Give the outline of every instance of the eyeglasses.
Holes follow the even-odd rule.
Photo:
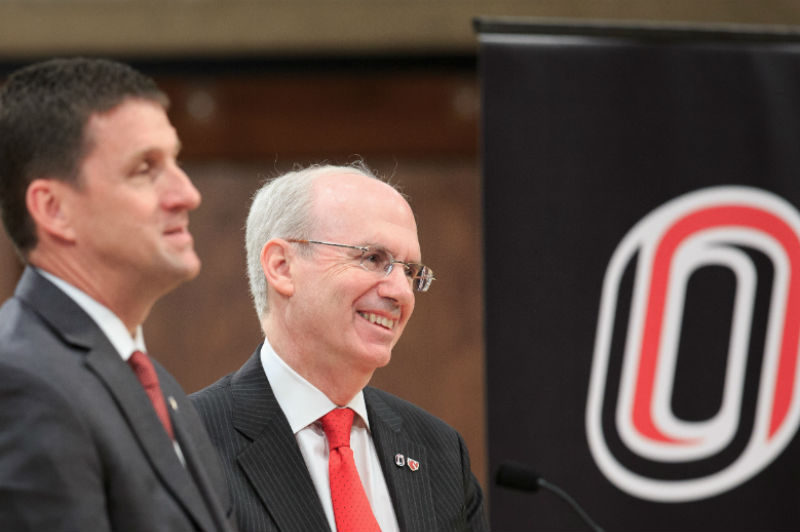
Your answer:
[[[361,252],[360,265],[364,270],[378,273],[382,272],[386,277],[392,272],[395,264],[401,264],[405,274],[413,289],[418,292],[427,292],[435,278],[432,269],[422,264],[404,262],[396,259],[385,249],[381,247],[360,246],[327,242],[314,240],[296,239],[287,239],[288,242],[303,244],[317,244],[357,250]]]

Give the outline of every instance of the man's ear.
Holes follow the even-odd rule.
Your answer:
[[[32,181],[29,185],[26,192],[26,203],[27,209],[34,221],[38,231],[41,231],[55,238],[71,242],[75,241],[76,236],[75,231],[71,224],[70,210],[68,206],[68,194],[72,192],[69,184],[58,180],[52,179],[39,178]]]
[[[294,292],[294,280],[292,276],[291,262],[293,257],[289,243],[283,239],[272,239],[266,243],[262,249],[260,260],[262,268],[268,284],[277,292],[285,297],[291,297]]]

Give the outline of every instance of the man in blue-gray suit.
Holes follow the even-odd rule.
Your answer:
[[[431,269],[423,265],[414,214],[402,194],[360,165],[344,167],[316,166],[288,173],[267,183],[255,195],[247,221],[246,246],[251,291],[266,339],[242,368],[192,396],[226,467],[238,523],[244,531],[370,530],[409,531],[483,530],[487,528],[482,492],[470,468],[467,450],[459,433],[440,420],[409,403],[367,385],[375,369],[389,363],[392,352],[414,310],[416,292],[426,292],[434,279]]]
[[[28,66],[11,75],[0,93],[0,204],[4,226],[26,266],[13,297],[0,307],[0,523],[4,530],[24,531],[183,530],[230,530],[232,511],[218,457],[192,404],[170,374],[146,354],[141,325],[158,298],[197,274],[200,266],[188,228],[188,212],[200,205],[200,195],[175,161],[181,144],[166,115],[166,99],[152,80],[127,66],[107,60],[77,58],[52,60]]]

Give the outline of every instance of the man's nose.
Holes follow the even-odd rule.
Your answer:
[[[168,189],[163,199],[166,207],[169,209],[181,209],[192,210],[198,207],[201,202],[201,194],[196,188],[187,174],[175,163],[170,170]]]
[[[404,264],[398,263],[394,263],[390,272],[383,280],[381,284],[384,290],[379,290],[379,295],[393,299],[400,304],[406,304],[414,299],[414,294],[411,283],[406,273]]]

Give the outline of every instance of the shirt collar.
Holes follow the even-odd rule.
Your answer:
[[[326,414],[337,407],[325,394],[306,380],[287,364],[274,350],[265,337],[260,355],[262,364],[277,401],[285,415],[294,434],[313,423]],[[369,430],[369,424],[363,392],[359,391],[356,395],[346,406],[354,410]]]
[[[37,268],[37,272],[54,284],[79,305],[95,322],[108,339],[124,361],[128,360],[132,353],[137,350],[146,352],[146,348],[144,343],[142,327],[137,325],[135,337],[131,337],[127,328],[119,318],[109,309],[75,286],[52,274],[41,269]]]

